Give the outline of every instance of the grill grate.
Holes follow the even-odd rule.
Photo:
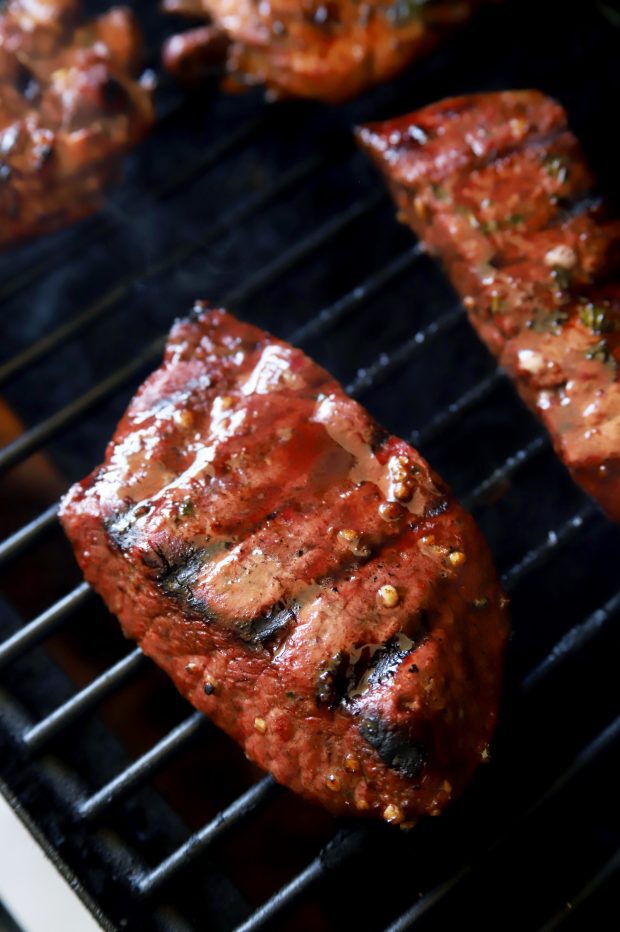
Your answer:
[[[0,604],[0,778],[4,791],[107,928],[253,930],[265,927],[332,930],[355,924],[365,930],[444,929],[466,916],[483,929],[540,929],[606,927],[620,834],[616,811],[589,801],[612,799],[618,771],[608,766],[620,735],[614,664],[620,596],[616,569],[620,534],[570,482],[541,431],[468,329],[461,309],[436,267],[393,221],[390,201],[350,139],[350,122],[404,111],[441,95],[481,87],[535,84],[561,95],[587,129],[594,99],[605,109],[609,34],[598,12],[585,5],[578,31],[552,2],[546,15],[536,11],[539,34],[530,36],[532,2],[490,9],[427,64],[347,108],[334,110],[304,104],[262,105],[257,95],[184,103],[165,85],[158,131],[130,167],[128,181],[104,215],[0,260],[5,360],[0,365],[1,390],[30,426],[0,452],[0,472],[9,490],[21,464],[43,449],[69,482],[92,468],[138,380],[157,362],[169,324],[197,296],[208,296],[303,347],[328,368],[390,428],[420,447],[474,513],[489,539],[513,603],[515,637],[510,654],[504,715],[493,762],[449,813],[405,835],[384,827],[334,822],[248,769],[229,742],[173,693],[138,650],[124,648],[87,584],[79,582],[57,527],[55,503],[32,513],[0,543],[0,566],[8,598]],[[61,561],[60,579],[24,595],[13,580],[32,576],[46,559]],[[133,735],[124,724],[126,703],[138,713]],[[501,49],[496,36],[514,36],[513,47]],[[148,20],[156,48],[158,23],[151,11]],[[134,697],[144,694],[151,700],[145,710]],[[580,81],[570,83],[577,59]],[[187,792],[198,814],[182,802]]]

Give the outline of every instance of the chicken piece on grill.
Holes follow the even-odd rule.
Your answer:
[[[136,79],[141,60],[141,37],[132,13],[126,8],[114,8],[94,20],[81,25],[77,0],[10,0],[0,13],[0,247],[6,247],[23,239],[55,230],[101,208],[104,187],[119,174],[120,157],[146,134],[154,119],[149,78]]]
[[[172,37],[165,46],[164,57],[167,68],[182,79],[191,80],[218,65],[223,65],[230,88],[264,83],[271,96],[294,96],[334,102],[343,101],[378,83],[389,79],[437,46],[447,35],[464,23],[484,0],[325,0],[221,0],[162,0],[165,11],[194,18],[203,16],[209,24]]]
[[[359,139],[387,177],[402,218],[443,262],[456,289],[461,293],[472,324],[513,379],[524,401],[537,413],[549,431],[556,450],[580,485],[599,502],[612,520],[620,520],[620,220],[596,192],[594,178],[562,107],[536,90],[482,94],[446,100],[409,115],[361,129]]]
[[[488,549],[476,525],[416,451],[384,430],[322,369],[297,349],[220,311],[207,312],[199,305],[193,317],[174,325],[162,365],[139,389],[108,447],[104,464],[70,490],[61,507],[61,519],[86,578],[118,617],[125,632],[170,675],[183,695],[242,745],[247,755],[283,784],[337,813],[363,813],[406,825],[422,814],[437,814],[461,791],[486,753],[496,720],[507,626],[505,604]]]

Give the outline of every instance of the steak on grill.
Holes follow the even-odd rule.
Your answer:
[[[367,813],[406,825],[423,813],[437,814],[464,786],[480,760],[484,760],[495,723],[507,626],[505,604],[487,547],[475,525],[416,451],[381,428],[328,374],[297,349],[218,310],[208,312],[199,304],[192,316],[173,327],[162,366],[142,385],[121,421],[101,467],[71,489],[62,504],[61,519],[85,576],[120,620],[126,633],[171,676],[183,695],[242,745],[248,756],[285,785],[337,813]]]
[[[441,257],[453,283],[462,296],[472,324],[513,379],[524,401],[537,413],[549,431],[556,450],[578,482],[616,522],[620,519],[620,288],[618,277],[620,254],[620,223],[593,189],[595,183],[578,142],[568,128],[566,114],[556,102],[533,90],[475,95],[444,101],[400,118],[362,128],[358,138],[386,175],[401,215],[432,252]]]
[[[371,86],[387,80],[433,49],[451,32],[466,21],[483,0],[387,0],[371,0],[361,3],[351,0],[312,0],[306,3],[295,0],[273,0],[259,4],[253,0],[237,0],[233,6],[226,0],[163,0],[164,10],[194,18],[200,15],[209,21],[209,25],[192,29],[169,40],[164,49],[164,59],[168,69],[182,78],[196,78],[219,62],[224,65],[229,88],[264,83],[272,96],[294,96],[334,101],[347,100]]]
[[[141,39],[134,17],[127,8],[114,8],[91,22],[79,26],[79,3],[74,0],[11,0],[0,13],[0,248],[34,235],[50,232],[91,213],[101,207],[103,187],[117,176],[120,156],[144,136],[154,119],[148,80],[135,81],[141,54]]]

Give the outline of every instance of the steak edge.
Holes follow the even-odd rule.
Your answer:
[[[61,505],[61,519],[85,576],[120,621],[126,635],[171,676],[182,695],[242,745],[247,756],[293,790],[337,813],[367,813],[408,827],[420,814],[436,814],[466,785],[479,761],[486,759],[496,718],[507,629],[506,604],[486,545],[475,524],[415,449],[385,431],[323,370],[299,350],[223,312],[197,305],[193,314],[172,328],[162,364],[138,390],[106,451],[104,464],[68,492]]]

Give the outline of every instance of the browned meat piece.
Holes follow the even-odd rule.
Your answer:
[[[503,598],[486,545],[473,522],[417,453],[403,441],[386,434],[334,380],[300,351],[219,311],[206,313],[199,305],[193,317],[174,326],[162,366],[142,386],[121,422],[101,467],[67,493],[60,515],[86,577],[120,620],[126,634],[171,675],[182,694],[244,746],[247,755],[292,789],[338,813],[366,813],[404,824],[425,813],[436,814],[462,789],[486,751],[495,723],[507,626]]]
[[[143,137],[154,120],[148,80],[135,81],[141,53],[141,39],[133,16],[127,8],[115,8],[86,25],[78,25],[79,3],[75,0],[11,0],[0,14],[0,247],[10,245],[22,239],[54,230],[101,208],[103,187],[118,174],[119,157]]]
[[[169,70],[186,79],[219,62],[225,64],[229,87],[264,83],[272,96],[298,96],[335,102],[349,99],[369,87],[389,79],[437,46],[449,33],[469,19],[482,0],[374,0],[360,3],[355,0],[234,0],[163,0],[164,10],[192,17],[203,15],[213,25],[186,32],[170,40],[164,49],[164,59]]]
[[[543,419],[558,453],[574,477],[614,520],[620,520],[620,285],[618,278],[620,251],[620,223],[593,190],[594,181],[577,140],[568,129],[565,111],[555,102],[534,90],[477,95],[445,101],[404,117],[361,129],[359,138],[386,175],[402,217],[433,252],[440,256],[466,307],[473,326],[514,379],[524,401]]]

